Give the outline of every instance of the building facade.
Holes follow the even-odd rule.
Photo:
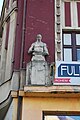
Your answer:
[[[0,70],[0,120],[47,120],[49,116],[80,116],[80,79],[79,81],[80,73],[80,0],[4,0],[2,9],[1,18],[1,40],[2,42],[1,47]],[[40,40],[37,35],[41,35],[42,42],[38,40]],[[30,47],[30,55],[28,51]],[[40,42],[36,42],[36,38],[38,41]]]

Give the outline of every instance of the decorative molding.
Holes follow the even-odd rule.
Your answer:
[[[61,1],[59,0],[55,0],[55,34],[56,38],[55,36],[56,41],[55,39],[56,47],[57,50],[55,55],[57,56],[56,57],[55,56],[56,60],[61,60]]]
[[[10,16],[13,12],[17,10],[17,3],[18,2],[14,1],[10,8],[6,11],[6,13],[4,17],[4,21],[6,21]]]

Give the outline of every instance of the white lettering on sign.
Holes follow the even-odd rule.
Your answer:
[[[76,62],[74,61],[70,62],[58,61],[56,63],[56,69],[55,74],[54,85],[80,85],[80,62]]]

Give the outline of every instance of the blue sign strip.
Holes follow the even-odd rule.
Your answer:
[[[80,64],[60,64],[58,68],[58,77],[80,77]]]

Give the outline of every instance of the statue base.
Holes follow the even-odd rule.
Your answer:
[[[51,85],[50,75],[49,71],[50,73],[50,67],[46,61],[33,61],[29,63],[28,63],[26,67],[26,85],[47,85],[45,86]]]

